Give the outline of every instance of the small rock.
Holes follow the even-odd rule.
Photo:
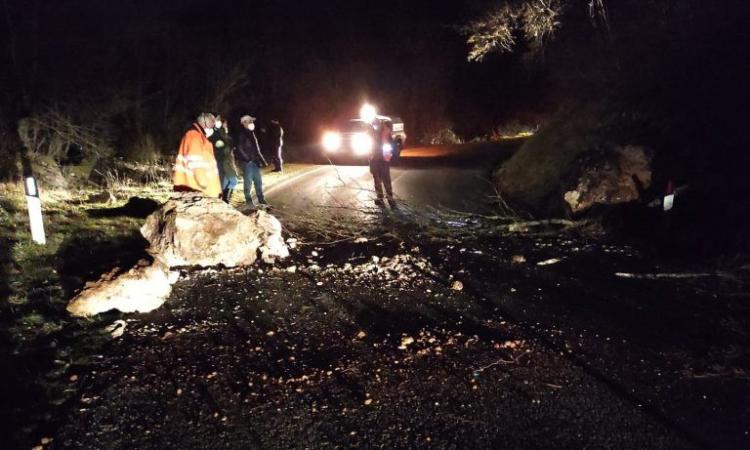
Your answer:
[[[414,338],[412,337],[407,336],[402,338],[401,343],[400,349],[404,349],[408,346],[414,343]]]
[[[363,331],[359,331],[359,332],[356,337],[359,339],[361,339],[365,338],[367,334]]]
[[[123,320],[118,320],[104,329],[109,332],[112,338],[118,338],[122,336],[128,324]]]
[[[522,264],[526,263],[526,258],[522,255],[514,255],[512,258],[512,263],[515,264]]]
[[[550,259],[538,262],[537,265],[538,266],[544,266],[556,264],[562,261],[558,258],[552,258]]]
[[[453,282],[451,286],[451,289],[455,291],[462,291],[464,287],[463,283],[460,281],[457,280]]]

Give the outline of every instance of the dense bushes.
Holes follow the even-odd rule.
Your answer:
[[[432,145],[443,145],[460,144],[464,141],[451,129],[446,127],[438,130],[426,133],[421,140],[421,144]]]

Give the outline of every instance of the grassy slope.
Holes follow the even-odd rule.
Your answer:
[[[505,163],[495,171],[495,179],[501,193],[509,200],[533,211],[547,213],[559,214],[563,185],[567,178],[572,164],[578,156],[595,146],[600,139],[596,124],[599,119],[598,114],[592,110],[569,110],[558,113],[552,121],[541,129],[531,138]]]

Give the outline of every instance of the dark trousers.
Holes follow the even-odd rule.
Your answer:
[[[370,165],[370,170],[373,176],[376,194],[378,199],[383,200],[383,191],[384,189],[388,199],[393,199],[393,195],[390,172],[390,164],[384,161],[372,161]]]

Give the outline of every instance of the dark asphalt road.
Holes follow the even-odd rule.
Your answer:
[[[437,207],[475,213],[485,211],[492,205],[493,187],[491,181],[491,170],[500,161],[509,157],[521,142],[510,142],[503,144],[476,144],[448,147],[417,148],[405,150],[403,158],[391,168],[392,183],[395,195],[400,201],[417,208]],[[276,209],[276,213],[283,216],[322,207],[337,210],[340,214],[355,216],[359,209],[372,207],[375,196],[372,178],[367,165],[350,165],[352,161],[344,161],[340,164],[334,162],[268,190],[267,197]]]
[[[74,392],[52,436],[58,448],[189,448],[311,448],[557,449],[562,448],[678,449],[695,448],[693,443],[649,414],[499,313],[495,306],[476,296],[454,289],[447,280],[441,280],[423,251],[396,243],[370,243],[331,248],[307,248],[284,265],[297,270],[250,269],[193,274],[179,282],[168,305],[148,315],[132,315],[124,337],[106,346],[87,363],[76,364],[66,376],[76,376],[67,388]]]

